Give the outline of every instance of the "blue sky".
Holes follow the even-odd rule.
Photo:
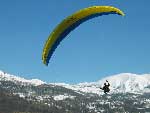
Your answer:
[[[137,74],[150,73],[150,26],[150,6],[150,0],[134,0],[130,1],[114,0],[48,0],[0,0],[0,70],[29,79],[32,78],[37,78],[47,82],[61,82],[70,83],[89,82],[96,81],[106,76],[121,73],[133,73]],[[87,7],[94,5],[109,5],[114,6],[124,11],[125,17],[114,15],[103,16],[92,19],[82,24],[72,32],[63,40],[54,53],[48,67],[45,66],[42,62],[41,57],[44,44],[48,37],[50,33],[55,27],[55,26],[65,18],[78,10]]]

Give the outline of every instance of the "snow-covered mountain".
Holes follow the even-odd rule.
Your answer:
[[[88,82],[76,84],[75,85],[71,85],[63,83],[53,83],[56,85],[62,86],[67,88],[72,89],[76,91],[80,91],[88,93],[104,94],[103,93],[101,89],[100,91],[100,87],[103,87],[103,83],[104,84],[106,80],[108,80],[111,86],[110,85],[111,92],[109,93],[123,93],[127,92],[134,93],[139,93],[150,92],[150,89],[148,88],[150,85],[150,74],[144,74],[140,75],[129,73],[122,73],[120,74],[114,75],[106,77],[96,82],[92,82],[88,83]]]
[[[137,92],[146,91],[146,89],[150,84],[150,74],[146,74],[140,75],[128,73],[123,73],[121,74],[115,75],[105,78],[104,79],[99,81],[99,83],[101,83],[105,81],[106,80],[108,80],[110,82],[112,90],[116,91],[116,89],[119,93],[119,91],[124,92]]]
[[[50,85],[61,86],[66,88],[71,89],[79,93],[83,92],[84,93],[88,93],[103,94],[103,92],[104,91],[100,90],[100,86],[101,88],[107,79],[108,80],[111,86],[110,85],[111,92],[109,93],[116,93],[120,92],[125,93],[125,92],[136,93],[150,92],[150,74],[144,74],[140,75],[129,73],[123,73],[106,77],[96,82],[86,82],[72,85],[63,83],[47,83],[37,79],[33,79],[29,80],[23,78],[8,74],[2,71],[0,71],[0,80],[3,81],[11,81],[16,83],[20,83],[26,85],[34,85],[36,86],[44,84]]]
[[[116,75],[108,76],[96,82],[86,82],[72,85],[63,83],[47,83],[37,79],[28,80],[24,78],[19,77],[0,71],[0,97],[4,98],[7,101],[3,101],[3,99],[0,99],[0,106],[4,106],[5,106],[6,110],[10,109],[10,106],[12,106],[12,101],[14,106],[11,111],[15,110],[16,111],[27,111],[28,108],[29,113],[33,110],[33,112],[45,113],[49,112],[58,113],[115,113],[117,112],[124,113],[135,113],[139,112],[142,113],[146,112],[149,113],[150,109],[150,74],[139,75],[128,73],[124,73]],[[99,88],[102,87],[106,80],[108,80],[111,86],[110,94],[106,95],[105,96],[104,92]],[[31,106],[26,109],[22,109],[25,107],[17,107],[20,106]],[[0,111],[4,113],[5,109],[1,109],[0,107]],[[32,109],[33,104],[36,109]],[[43,106],[45,107],[39,107],[39,105]],[[14,113],[13,111],[9,113]],[[45,112],[38,112],[43,111]]]
[[[2,71],[0,71],[0,81],[11,81],[15,83],[19,83],[25,85],[37,85],[35,86],[40,85],[46,83],[38,79],[34,79],[28,80],[24,78],[19,77],[14,75],[9,74]]]

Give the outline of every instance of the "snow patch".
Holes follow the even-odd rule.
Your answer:
[[[66,95],[56,95],[58,96],[53,96],[54,100],[58,101],[68,99],[66,98],[74,99],[75,97],[76,96]]]

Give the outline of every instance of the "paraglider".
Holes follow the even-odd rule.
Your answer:
[[[42,59],[44,64],[47,65],[48,65],[50,59],[53,53],[61,41],[74,29],[82,23],[86,21],[95,17],[102,16],[102,15],[115,14],[122,15],[123,17],[124,13],[122,11],[117,8],[110,6],[93,6],[91,7],[87,7],[89,8],[82,9],[76,12],[70,16],[69,16],[60,23],[52,32],[48,38],[48,39],[45,44],[42,55]]]
[[[110,90],[109,87],[110,85],[108,81],[106,79],[106,83],[105,81],[103,88],[99,88],[103,90],[106,95]]]

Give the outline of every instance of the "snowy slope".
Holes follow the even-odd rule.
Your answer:
[[[0,80],[3,81],[11,81],[15,83],[19,83],[25,85],[36,85],[34,86],[40,85],[46,83],[42,81],[37,79],[33,79],[29,80],[19,77],[15,76],[16,75],[11,75],[2,71],[0,71]]]
[[[137,93],[150,92],[150,78],[150,74],[146,74],[140,75],[129,73],[122,73],[120,74],[114,75],[106,77],[96,82],[88,82],[76,84],[72,85],[63,83],[48,83],[50,84],[58,86],[61,86],[70,89],[74,90],[74,91],[82,94],[87,93],[103,94],[103,92],[100,88],[101,86],[102,88],[104,83],[107,79],[112,87],[110,87],[111,91],[110,93],[116,93],[121,92],[126,93],[124,92]],[[8,81],[12,81],[16,83],[20,83],[26,85],[35,85],[48,84],[42,81],[37,79],[33,79],[29,80],[23,78],[8,74],[2,71],[0,71],[0,80]],[[149,88],[147,88],[148,86]]]
[[[101,94],[103,93],[101,89],[100,91],[100,87],[103,87],[103,83],[104,84],[106,80],[108,80],[111,86],[110,85],[111,92],[109,93],[117,93],[121,92],[123,93],[128,92],[133,93],[137,93],[150,92],[150,89],[145,88],[149,86],[150,86],[150,74],[146,74],[140,75],[128,73],[124,73],[120,74],[109,76],[100,80],[96,82],[92,82],[88,83],[87,82],[83,83],[75,84],[77,85],[72,85],[61,83],[54,84],[57,85],[64,86],[64,87],[75,90],[76,91],[80,91],[88,93],[92,93]]]
[[[111,88],[118,91],[129,92],[139,92],[144,91],[145,88],[150,85],[150,74],[136,75],[137,74],[125,73],[121,73],[123,74],[114,75],[103,79],[97,82],[102,83],[106,80],[108,80],[110,82],[111,86]]]

